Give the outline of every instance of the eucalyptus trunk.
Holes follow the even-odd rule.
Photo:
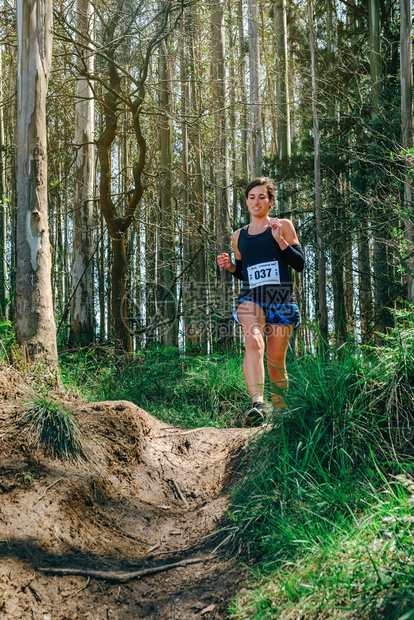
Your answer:
[[[375,329],[377,342],[382,343],[377,333],[385,332],[387,327],[392,321],[388,308],[389,296],[388,252],[386,242],[390,235],[389,227],[383,206],[383,200],[378,191],[378,176],[375,170],[373,176],[375,186],[373,190],[373,211],[374,217],[373,222],[373,244],[374,248],[373,256],[376,324]],[[382,82],[381,33],[380,6],[380,0],[368,0],[370,69],[371,85],[371,121],[377,132],[380,127],[381,96]],[[374,138],[373,152],[378,153],[381,147]]]
[[[52,369],[57,366],[56,326],[53,311],[53,301],[51,281],[51,251],[48,230],[46,117],[46,97],[51,66],[53,9],[51,0],[17,0],[18,90],[17,121],[17,260],[16,305],[16,340],[30,359],[43,357]]]
[[[71,332],[70,339],[80,345],[87,345],[92,343],[94,338],[94,268],[92,260],[94,248],[93,202],[94,194],[94,104],[92,87],[87,79],[81,77],[77,83],[76,93],[77,99],[75,105],[75,134],[74,139],[77,149],[74,171],[74,205],[73,228],[72,289],[71,318]],[[89,43],[89,33],[92,29],[93,9],[92,4],[87,0],[77,0],[77,26],[79,42],[84,45],[82,61],[89,75],[93,74],[94,59],[92,50]]]
[[[413,74],[412,51],[412,5],[411,0],[400,0],[400,63],[401,85],[401,108],[402,142],[404,153],[413,148]],[[407,294],[409,302],[414,303],[414,279],[413,275],[414,265],[412,191],[409,168],[404,177],[404,211],[406,214],[404,218],[405,237],[408,254],[408,258],[406,262],[407,278]]]
[[[168,60],[167,46],[165,42],[160,45],[159,68],[160,96],[160,106],[161,112],[159,116],[160,138],[160,197],[161,223],[160,238],[162,263],[160,267],[160,273],[163,290],[161,300],[165,325],[163,331],[165,345],[177,345],[178,333],[176,315],[176,291],[174,274],[175,264],[175,251],[174,218],[172,194],[173,176],[173,146],[172,142],[173,136],[171,114],[171,72]]]
[[[214,112],[216,137],[215,168],[215,182],[216,192],[215,217],[217,236],[217,253],[228,252],[230,247],[229,162],[228,149],[226,79],[225,60],[224,25],[224,13],[222,0],[212,0],[212,62],[213,78],[212,83],[215,105]],[[220,310],[220,316],[217,326],[217,339],[221,349],[230,346],[233,334],[232,325],[228,319],[224,318],[226,314],[226,300],[232,290],[231,281],[231,276],[227,270],[222,270],[219,275],[219,288],[218,295]]]
[[[290,115],[289,90],[289,71],[287,41],[287,19],[286,0],[276,0],[274,10],[276,74],[277,145],[278,158],[286,167],[291,156]],[[288,186],[288,182],[283,182],[279,184],[280,193],[279,191],[278,204],[280,213],[288,213],[290,210]]]
[[[7,218],[6,185],[5,162],[5,138],[4,125],[3,104],[0,108],[0,319],[6,319],[7,297],[7,262],[6,257],[7,235]],[[2,70],[3,64],[2,51],[0,47],[0,96],[3,100],[4,96],[3,91],[3,77]]]
[[[241,102],[241,156],[243,173],[247,178],[249,177],[248,146],[248,131],[247,108],[246,66],[245,58],[246,54],[245,45],[243,9],[243,0],[238,0],[237,7],[237,18],[239,41],[239,87],[242,101]]]
[[[262,130],[261,107],[260,78],[260,60],[259,37],[259,8],[256,0],[248,0],[248,10],[249,58],[250,62],[249,66],[250,86],[251,124],[250,139],[250,163],[251,175],[255,177],[261,176],[262,172]]]
[[[287,21],[286,0],[276,0],[275,4],[274,15],[276,63],[276,98],[277,120],[277,147],[279,160],[288,160],[291,155],[290,120],[289,81],[289,72],[287,42]]]
[[[372,116],[377,117],[379,112],[381,87],[382,67],[380,45],[380,30],[381,26],[380,21],[380,7],[379,0],[368,0],[369,30],[370,69],[371,81],[371,96]]]
[[[328,323],[326,289],[326,271],[325,246],[322,211],[321,178],[321,169],[320,136],[317,102],[316,54],[314,28],[313,23],[313,5],[312,0],[308,0],[308,15],[310,39],[311,70],[312,84],[312,107],[313,123],[314,145],[314,168],[315,190],[315,207],[317,238],[318,289],[320,323],[319,321],[320,334],[322,341],[321,345],[323,349],[328,341]]]

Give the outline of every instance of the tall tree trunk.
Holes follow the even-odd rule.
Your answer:
[[[96,215],[97,225],[100,234],[99,255],[97,264],[98,278],[99,317],[99,339],[102,343],[105,339],[107,334],[105,322],[105,275],[106,271],[105,266],[105,240],[104,231],[105,233],[103,216],[101,212]]]
[[[318,277],[319,295],[320,335],[322,340],[321,344],[322,348],[328,343],[328,321],[326,291],[326,272],[325,247],[322,212],[321,179],[320,150],[320,138],[317,102],[316,58],[315,41],[313,21],[313,4],[312,0],[308,0],[308,15],[310,38],[311,72],[312,76],[312,100],[313,122],[314,144],[314,166],[315,188],[315,206],[317,238]]]
[[[369,28],[370,69],[371,79],[371,100],[372,112],[375,117],[378,115],[380,102],[381,81],[382,68],[380,46],[380,9],[379,0],[368,0]]]
[[[205,244],[203,242],[196,264],[196,274],[197,282],[201,284],[200,293],[198,298],[201,306],[201,318],[199,332],[199,340],[202,354],[206,354],[208,347],[208,336],[210,332],[209,318],[207,314],[207,295],[209,284],[207,279],[206,256]],[[199,129],[197,133],[194,191],[197,208],[196,206],[197,239],[203,239],[205,220],[205,196],[203,171],[202,152],[201,135]]]
[[[17,75],[17,71],[13,70],[17,67],[17,52],[14,46],[10,44],[8,51],[12,67],[10,74],[10,91],[12,95],[12,101],[9,109],[11,122],[8,128],[9,133],[8,140],[12,146],[10,154],[10,201],[9,205],[10,231],[10,241],[11,255],[10,266],[11,270],[10,275],[10,292],[16,291],[17,253]],[[12,295],[9,307],[9,320],[16,322],[16,297]]]
[[[227,107],[225,75],[224,14],[222,0],[212,0],[212,50],[213,88],[215,104],[215,121],[217,138],[215,175],[216,201],[215,217],[217,234],[217,252],[228,252],[230,244],[229,175],[227,122],[226,105]],[[226,311],[225,301],[232,289],[231,282],[231,276],[227,270],[222,270],[219,275],[219,294],[221,319],[217,325],[219,347],[226,348],[230,345],[232,337],[232,325],[229,320],[224,318]]]
[[[286,0],[276,0],[275,5],[274,21],[276,48],[276,98],[277,120],[277,144],[279,160],[288,160],[291,155],[290,120],[289,85],[289,81],[287,39],[287,25]]]
[[[115,344],[117,350],[130,352],[132,348],[132,341],[127,312],[126,295],[126,243],[125,234],[128,227],[123,226],[112,197],[112,150],[117,131],[119,96],[121,81],[112,59],[115,50],[109,48],[107,53],[108,59],[109,88],[104,97],[103,128],[97,142],[97,149],[100,165],[100,171],[99,192],[101,209],[108,227],[108,264],[111,264],[109,297],[110,296],[108,327],[112,325]],[[121,18],[119,14],[115,13],[106,28],[105,37],[109,44],[112,40],[117,21]]]
[[[376,332],[384,332],[391,319],[387,306],[389,299],[388,286],[389,282],[388,271],[388,262],[386,240],[389,235],[389,227],[383,212],[382,201],[378,193],[378,183],[376,178],[377,174],[374,172],[373,211],[376,216],[373,222],[373,231],[374,251],[373,255],[376,326]],[[380,104],[382,81],[382,65],[380,39],[381,29],[379,0],[368,0],[369,28],[370,69],[371,83],[371,116],[374,127],[379,126]],[[373,152],[379,152],[380,146],[375,143]],[[377,337],[377,343],[382,342]]]
[[[332,261],[332,284],[333,294],[335,343],[338,347],[345,342],[346,336],[346,318],[345,297],[344,274],[345,270],[344,259],[345,252],[344,233],[343,208],[340,204],[334,211],[334,216],[336,224],[335,229],[335,239],[332,240],[332,249],[331,253]]]
[[[239,40],[239,51],[240,55],[239,62],[239,79],[240,83],[239,87],[241,92],[242,103],[241,110],[241,118],[240,122],[241,126],[241,152],[243,172],[246,178],[250,178],[248,166],[249,166],[248,157],[248,131],[247,108],[246,70],[246,66],[245,57],[246,55],[244,29],[243,4],[243,0],[238,0],[237,9],[237,16]]]
[[[191,237],[190,225],[189,202],[190,198],[189,189],[189,163],[188,152],[189,148],[188,125],[187,117],[188,113],[188,77],[187,73],[188,59],[188,53],[187,30],[192,31],[192,22],[191,24],[185,15],[182,20],[180,55],[181,117],[182,169],[182,200],[183,204],[182,217],[182,267],[184,270],[190,261],[191,249],[190,239]],[[186,315],[186,310],[191,307],[192,301],[191,289],[190,285],[191,279],[190,275],[187,271],[183,276],[182,285],[182,300],[184,315],[184,331],[185,343],[191,342],[191,319]]]
[[[164,40],[160,47],[159,66],[160,96],[160,107],[162,111],[159,116],[160,134],[160,196],[161,226],[160,235],[162,262],[160,273],[163,290],[161,303],[163,304],[163,317],[165,321],[170,321],[164,327],[164,342],[168,345],[178,345],[178,335],[176,315],[176,289],[174,285],[175,253],[174,218],[173,210],[172,189],[173,179],[172,175],[173,157],[171,106],[171,73],[168,58],[167,46]]]
[[[349,171],[345,175],[344,191],[345,211],[345,226],[347,230],[344,241],[345,263],[344,279],[345,295],[345,313],[347,329],[347,334],[350,340],[353,340],[355,335],[355,320],[354,297],[354,291],[355,283],[353,263],[353,236],[347,225],[350,218],[346,214],[351,212],[349,204],[352,189]],[[352,223],[352,231],[355,231],[355,225]]]
[[[290,116],[289,89],[289,73],[287,39],[287,25],[286,0],[276,0],[275,4],[274,15],[276,58],[276,99],[277,121],[277,146],[278,158],[285,167],[291,155]],[[280,194],[278,198],[278,206],[281,213],[286,213],[290,211],[287,182],[280,183]]]
[[[405,153],[413,147],[413,74],[412,51],[412,5],[411,0],[400,0],[400,62],[401,84],[401,112],[402,134],[402,146]],[[404,177],[404,210],[407,215],[404,217],[405,237],[408,253],[408,258],[406,263],[407,275],[407,294],[409,302],[414,303],[414,279],[413,275],[414,265],[412,194],[412,189],[410,179],[408,170]]]
[[[149,327],[155,324],[157,311],[156,300],[156,281],[157,277],[156,272],[157,243],[156,226],[158,211],[156,198],[150,194],[148,198],[145,231],[145,272],[146,276],[145,281],[145,310],[146,316],[145,327]],[[155,330],[148,330],[145,335],[145,345],[148,346],[148,344],[156,339],[156,334]]]
[[[74,140],[77,147],[74,174],[74,202],[73,235],[71,327],[70,340],[75,342],[79,345],[84,346],[92,343],[94,338],[94,277],[92,260],[94,241],[93,213],[94,175],[94,105],[92,87],[86,79],[80,78],[77,83],[77,100],[75,106],[75,135]],[[84,45],[82,62],[90,76],[93,72],[94,59],[93,53],[88,43],[92,29],[93,9],[90,0],[77,0],[77,26],[79,42]]]
[[[259,9],[257,0],[248,0],[249,48],[249,52],[250,68],[249,72],[250,78],[250,94],[251,116],[250,163],[251,175],[255,177],[262,175],[262,130],[261,107],[260,78],[260,62],[259,39]]]
[[[6,318],[7,294],[7,263],[6,256],[7,234],[6,179],[5,168],[5,138],[4,125],[3,104],[0,107],[0,320]],[[2,71],[3,65],[2,51],[0,47],[0,97],[4,102],[3,85],[3,73]]]
[[[200,352],[205,355],[208,350],[208,339],[211,332],[210,315],[207,310],[208,289],[209,285],[206,262],[207,243],[203,243],[195,264],[195,272],[196,282],[201,284],[197,297],[200,308],[199,316],[200,320],[197,331],[193,342],[200,346]],[[202,136],[200,123],[197,123],[195,129],[194,148],[195,146],[194,179],[193,186],[196,216],[196,226],[197,240],[202,241],[204,233],[206,220],[206,199],[205,195],[202,140]],[[200,74],[198,66],[196,71],[193,75],[193,81],[194,85],[193,94],[193,114],[198,115],[201,105],[201,89],[197,82],[196,75]],[[202,42],[199,29],[197,47],[198,51],[197,56],[199,65],[201,59]],[[194,32],[192,32],[191,44],[193,50],[194,38]],[[194,50],[191,55],[194,59],[194,68],[196,67]]]
[[[17,221],[17,248],[16,335],[17,341],[30,359],[43,357],[52,368],[57,366],[56,328],[53,311],[51,280],[51,252],[48,231],[47,188],[46,103],[46,96],[51,65],[53,8],[51,0],[17,0],[18,62],[18,133],[17,166],[18,170],[17,197],[18,210]]]
[[[359,283],[359,303],[361,331],[361,338],[362,342],[368,342],[370,338],[372,330],[373,311],[373,297],[371,279],[371,269],[370,242],[368,228],[368,217],[362,216],[359,222],[359,230],[357,231],[358,243],[358,261]]]

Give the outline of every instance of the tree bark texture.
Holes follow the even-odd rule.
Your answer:
[[[225,57],[224,22],[224,12],[222,0],[212,0],[212,31],[213,91],[215,106],[215,119],[217,138],[216,144],[215,171],[216,200],[215,217],[217,236],[217,252],[228,252],[230,245],[230,207],[229,184],[229,164],[227,126],[227,113]],[[217,325],[219,346],[227,349],[232,337],[232,326],[229,320],[223,318],[226,313],[225,305],[231,290],[231,276],[227,270],[221,270],[219,277],[219,287],[218,294],[220,319]]]
[[[228,251],[230,240],[229,185],[228,147],[226,101],[225,74],[224,12],[222,0],[213,0],[212,5],[212,39],[213,79],[213,91],[215,106],[215,115],[217,139],[216,144],[216,202],[218,250],[221,252]]]
[[[287,42],[287,25],[286,0],[276,0],[275,5],[274,23],[275,29],[276,65],[276,98],[277,120],[277,141],[278,157],[281,160],[290,158],[291,152],[290,125],[289,81]]]
[[[239,51],[240,55],[239,62],[239,86],[241,93],[242,100],[241,109],[241,120],[240,118],[242,140],[241,138],[242,162],[242,167],[244,175],[249,179],[248,160],[248,129],[247,106],[246,70],[246,63],[245,58],[246,54],[244,29],[243,6],[243,0],[238,0],[237,9],[237,17],[239,41]]]
[[[7,264],[6,255],[7,233],[7,214],[6,191],[5,156],[5,142],[4,121],[3,106],[0,106],[0,319],[6,319],[7,295]],[[0,95],[3,100],[3,83],[2,70],[3,64],[2,51],[0,48]]]
[[[400,0],[400,62],[401,84],[401,112],[402,134],[402,146],[405,153],[413,147],[413,74],[412,51],[412,5],[411,0]],[[412,158],[407,158],[407,172],[404,178],[404,218],[405,238],[408,254],[408,258],[406,263],[407,275],[407,297],[410,302],[414,304],[414,279],[413,275],[414,265],[412,194],[412,188],[409,174],[410,164],[412,165]]]
[[[380,99],[382,68],[380,46],[380,9],[379,0],[368,0],[369,28],[370,69],[371,77],[371,98],[372,112],[375,118],[378,115]]]
[[[17,194],[17,271],[16,294],[16,337],[19,344],[30,358],[44,357],[52,367],[57,363],[56,327],[53,312],[51,277],[51,252],[48,231],[47,188],[46,105],[46,97],[51,64],[52,46],[52,22],[53,10],[51,0],[17,0],[18,54],[17,166],[18,173]]]
[[[326,291],[326,271],[325,248],[322,212],[320,145],[320,136],[317,103],[316,55],[315,48],[315,39],[313,21],[313,5],[312,0],[308,0],[308,15],[310,39],[311,70],[312,80],[312,102],[314,145],[314,167],[315,189],[315,207],[317,238],[318,274],[320,326],[320,334],[322,341],[322,348],[328,341],[328,321]]]
[[[357,232],[358,248],[358,265],[359,301],[360,322],[361,330],[361,338],[362,342],[368,342],[372,334],[373,320],[373,307],[374,303],[371,279],[371,262],[369,241],[369,233],[368,231],[369,225],[367,217],[361,217],[359,224],[359,228]]]
[[[286,165],[291,156],[290,115],[289,90],[289,72],[287,42],[287,19],[286,0],[276,0],[274,10],[275,43],[276,75],[276,105],[277,127],[277,150],[279,160],[283,161]],[[288,213],[290,209],[288,194],[288,185],[285,181],[279,184],[278,208],[280,213]]]
[[[251,116],[250,149],[250,164],[251,174],[254,178],[262,175],[262,130],[261,107],[260,78],[260,61],[259,38],[259,10],[257,0],[248,0],[249,53],[250,67],[249,73],[250,77],[250,96]]]
[[[94,199],[94,104],[92,88],[87,79],[81,77],[77,83],[76,93],[77,99],[75,106],[75,134],[74,139],[77,149],[74,171],[74,205],[73,228],[72,289],[71,320],[71,334],[70,339],[80,345],[87,345],[93,343],[94,333],[94,284],[93,263],[94,229],[93,225]],[[93,52],[88,45],[93,27],[93,11],[92,4],[87,0],[77,0],[77,26],[79,42],[84,45],[82,62],[90,76],[93,72],[94,60]]]
[[[162,302],[163,319],[168,322],[164,330],[164,343],[171,346],[178,344],[178,333],[176,316],[174,274],[175,276],[175,245],[173,200],[172,202],[173,146],[172,142],[173,136],[171,114],[171,79],[166,41],[163,41],[160,47],[159,66],[160,96],[160,107],[162,111],[159,117],[160,121],[160,196],[161,224],[160,237],[162,262],[160,270],[162,289]]]

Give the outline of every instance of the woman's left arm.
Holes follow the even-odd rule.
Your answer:
[[[279,246],[288,265],[292,266],[297,271],[303,271],[305,264],[305,259],[303,251],[301,247],[294,227],[291,221],[286,219],[271,218],[270,223],[269,223],[272,229],[272,234]]]

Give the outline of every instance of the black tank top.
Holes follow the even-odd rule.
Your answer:
[[[248,296],[257,301],[264,303],[276,304],[283,303],[297,303],[293,290],[293,285],[287,264],[283,257],[282,251],[274,238],[270,227],[257,235],[249,235],[247,225],[240,230],[238,245],[242,260],[243,281],[239,297]]]

